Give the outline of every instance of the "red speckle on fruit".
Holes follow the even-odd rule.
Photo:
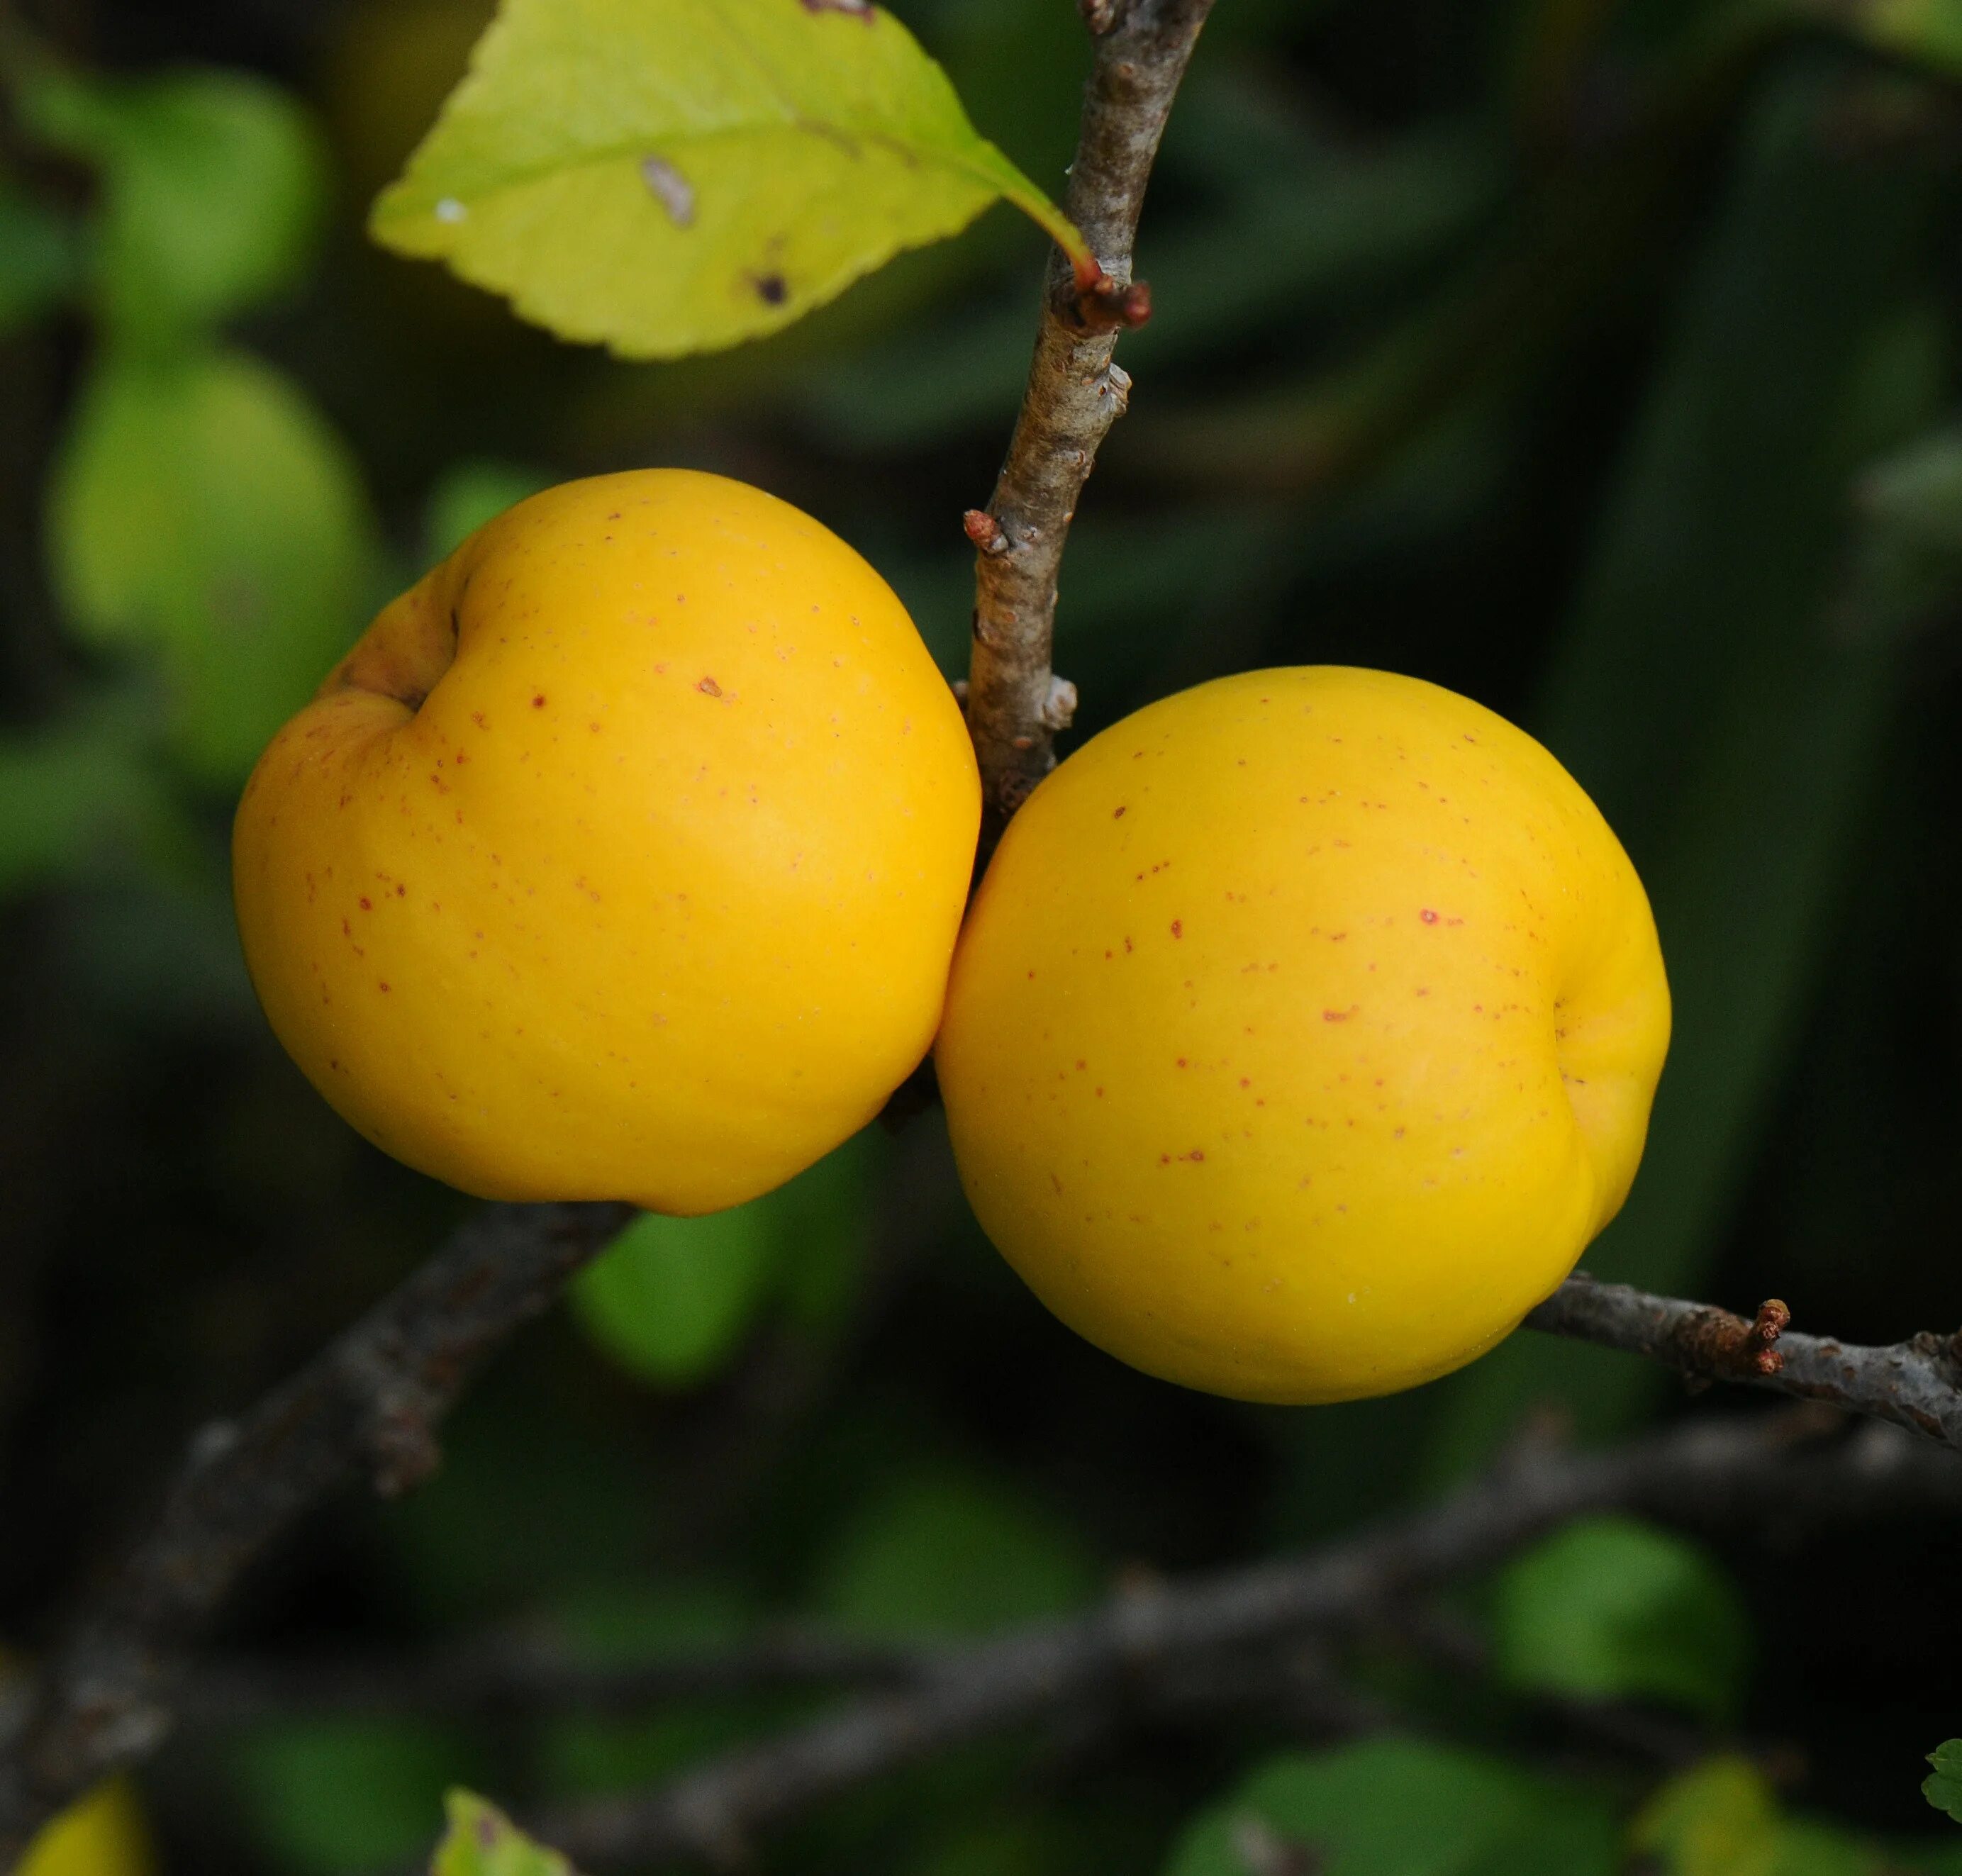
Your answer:
[[[360,909],[365,911],[372,911],[372,903],[368,897],[363,896],[359,898],[358,903]]]
[[[1182,921],[1175,919],[1171,922],[1170,928],[1171,933],[1174,939],[1182,938],[1183,932]]]
[[[712,676],[705,676],[698,682],[696,687],[698,692],[711,697],[719,697],[723,694],[720,686]]]
[[[535,694],[532,700],[532,707],[535,708],[542,708],[545,707],[547,700],[544,693]]]
[[[1420,920],[1427,925],[1436,925],[1439,921],[1439,914],[1433,909],[1428,908],[1423,908],[1420,912]]]

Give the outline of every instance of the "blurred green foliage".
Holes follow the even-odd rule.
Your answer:
[[[771,1301],[780,1301],[800,1328],[819,1336],[841,1319],[852,1294],[871,1226],[867,1178],[877,1156],[873,1142],[863,1137],[841,1148],[781,1188],[752,1203],[703,1217],[682,1219],[644,1213],[572,1286],[574,1310],[601,1347],[642,1379],[671,1388],[699,1383],[727,1363]]]
[[[211,350],[161,360],[109,356],[94,371],[49,493],[50,568],[77,637],[104,650],[149,652],[156,657],[171,699],[168,743],[194,777],[222,786],[242,777],[269,737],[347,644],[348,628],[372,593],[369,516],[346,449],[285,378],[245,355]]]
[[[1283,1868],[1290,1847],[1302,1865],[1335,1876],[1491,1876],[1529,1870],[1545,1876],[1609,1876],[1618,1865],[1619,1837],[1612,1807],[1585,1791],[1529,1774],[1491,1757],[1414,1740],[1383,1739],[1320,1754],[1280,1758],[1253,1773],[1232,1797],[1196,1820],[1166,1866],[1165,1876],[1241,1876],[1264,1867]]]
[[[452,1732],[421,1721],[366,1719],[289,1721],[257,1731],[240,1741],[232,1753],[231,1773],[248,1825],[278,1865],[302,1876],[338,1876],[347,1871],[379,1868],[416,1858],[431,1840],[431,1794],[481,1772],[468,1745]]]
[[[325,202],[327,157],[308,113],[280,88],[239,72],[194,72],[129,84],[90,79],[56,66],[33,71],[14,92],[21,127],[44,145],[86,162],[100,175],[100,199],[90,232],[91,309],[108,340],[123,351],[168,354],[196,345],[207,329],[295,286],[311,260]]]
[[[1494,1619],[1497,1671],[1504,1680],[1523,1690],[1588,1699],[1648,1699],[1686,1709],[1720,1724],[1735,1715],[1744,1691],[1751,1644],[1748,1612],[1725,1574],[1689,1542],[1629,1519],[1609,1516],[1574,1523],[1506,1567],[1495,1584]]]
[[[1403,668],[1471,692],[1533,727],[1602,802],[1650,884],[1678,998],[1677,1041],[1634,1198],[1589,1261],[1599,1271],[1739,1304],[1775,1289],[1810,1325],[1878,1340],[1954,1320],[1951,1173],[1962,1130],[1962,771],[1951,727],[1962,699],[1962,456],[1956,380],[1962,154],[1954,8],[1941,0],[1826,6],[1723,0],[1221,0],[1167,138],[1139,250],[1158,312],[1120,353],[1139,382],[1072,535],[1057,638],[1089,731],[1178,686],[1261,662],[1351,661]],[[656,367],[550,343],[488,296],[363,244],[359,222],[455,86],[490,0],[337,0],[315,8],[30,1],[0,34],[0,1631],[37,1640],[186,1431],[284,1373],[420,1255],[456,1204],[362,1148],[294,1076],[252,1017],[225,908],[225,818],[254,754],[387,597],[508,503],[567,475],[674,461],[758,481],[838,527],[894,583],[951,676],[966,661],[972,564],[957,519],[989,486],[1026,370],[1043,241],[1015,216],[901,259],[769,343]],[[1590,1437],[1671,1410],[1646,1367],[1522,1337],[1459,1379],[1392,1401],[1293,1414],[1197,1400],[1122,1371],[1050,1322],[977,1237],[931,1116],[858,1140],[777,1195],[714,1220],[644,1220],[466,1403],[432,1486],[386,1510],[337,1507],[264,1576],[222,1641],[238,1654],[393,1655],[535,1623],[597,1666],[717,1651],[799,1622],[930,1646],[1082,1610],[1114,1586],[1344,1529],[1478,1461],[1549,1402]],[[946,1876],[1161,1868],[1184,1876],[1402,1876],[1657,1869],[1671,1876],[1857,1876],[1962,1868],[1915,1829],[1919,1756],[1954,1721],[1929,1662],[1954,1651],[1954,1540],[1925,1530],[1778,1552],[1733,1532],[1714,1548],[1617,1520],[1573,1526],[1473,1590],[1490,1660],[1470,1668],[1388,1635],[1337,1651],[1394,1723],[1387,1736],[1331,1745],[1300,1715],[1232,1705],[1187,1718],[1085,1712],[1051,1737],[980,1747],[839,1801],[762,1854],[769,1869]],[[148,1785],[174,1868],[224,1876],[393,1869],[426,1852],[459,1780],[522,1806],[657,1779],[808,1711],[804,1697],[695,1696],[642,1715],[283,1719],[176,1746]],[[917,0],[898,9],[1007,158],[1059,194],[1088,46],[1074,8],[1050,0]],[[480,1868],[472,1801],[458,1800],[444,1876]]]

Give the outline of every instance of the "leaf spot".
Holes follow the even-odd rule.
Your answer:
[[[695,219],[695,193],[693,187],[676,168],[658,157],[650,155],[642,161],[640,172],[647,187],[663,206],[671,222],[679,229],[692,227]]]

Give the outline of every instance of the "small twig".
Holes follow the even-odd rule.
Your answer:
[[[1031,375],[1005,465],[987,510],[970,511],[965,525],[979,551],[967,717],[983,774],[989,841],[1053,764],[1052,739],[1070,716],[1053,682],[1050,661],[1059,568],[1068,529],[1102,439],[1125,405],[1130,380],[1111,360],[1117,334],[1149,315],[1149,289],[1132,279],[1132,251],[1139,213],[1165,122],[1213,0],[1083,0],[1084,17],[1098,41],[1065,206],[1098,260],[1095,274],[1079,277],[1059,250],[1052,258]]]
[[[363,1469],[387,1496],[407,1490],[426,1478],[439,1459],[435,1430],[480,1363],[514,1330],[547,1307],[566,1283],[633,1216],[624,1204],[490,1207],[459,1231],[444,1249],[308,1364],[237,1421],[209,1427],[197,1437],[155,1521],[118,1573],[85,1608],[67,1642],[34,1687],[0,1759],[0,1869],[9,1868],[40,1825],[104,1774],[152,1753],[171,1727],[174,1690],[185,1652],[252,1563],[304,1513]]]
[[[1623,1509],[1688,1524],[1762,1525],[1778,1514],[1823,1522],[1856,1520],[1884,1507],[1962,1513],[1962,1469],[1951,1459],[1884,1432],[1803,1450],[1820,1423],[1804,1413],[1782,1417],[1698,1424],[1600,1455],[1535,1450],[1516,1456],[1445,1503],[1316,1552],[1117,1599],[1081,1619],[1021,1630],[938,1656],[916,1687],[858,1699],[794,1730],[737,1750],[653,1791],[570,1806],[535,1820],[538,1835],[593,1870],[740,1855],[757,1836],[845,1791],[970,1741],[1053,1719],[1088,1702],[1149,1697],[1153,1688],[1223,1654],[1369,1622],[1386,1607],[1482,1571],[1573,1517]]]
[[[1705,1382],[1729,1382],[1762,1388],[1892,1423],[1962,1451],[1962,1352],[1957,1337],[1921,1334],[1894,1345],[1866,1347],[1790,1331],[1788,1308],[1775,1299],[1762,1304],[1752,1322],[1711,1306],[1655,1296],[1623,1285],[1599,1283],[1582,1275],[1572,1277],[1525,1319],[1529,1328],[1647,1356]]]

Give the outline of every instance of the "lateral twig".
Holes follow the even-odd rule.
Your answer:
[[[1734,1382],[1828,1405],[1843,1411],[1887,1421],[1962,1451],[1962,1337],[1921,1333],[1892,1345],[1868,1347],[1791,1330],[1789,1309],[1777,1299],[1765,1302],[1750,1321],[1709,1306],[1657,1296],[1620,1284],[1596,1282],[1583,1274],[1571,1278],[1525,1319],[1529,1328],[1646,1356],[1702,1382]]]

